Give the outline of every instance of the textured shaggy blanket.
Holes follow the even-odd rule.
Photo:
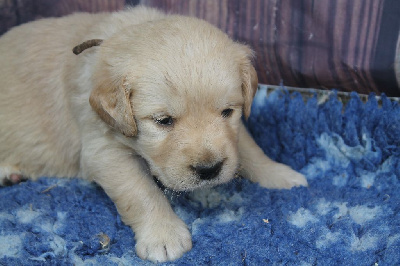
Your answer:
[[[211,189],[190,193],[176,194],[166,190],[176,212],[189,226],[193,236],[193,249],[170,265],[400,265],[400,104],[384,97],[380,100],[372,94],[365,104],[357,94],[351,94],[344,104],[335,93],[325,96],[315,95],[304,100],[302,94],[279,90],[270,93],[263,89],[257,95],[248,127],[260,145],[271,158],[290,165],[307,176],[309,187],[295,188],[291,190],[268,190],[242,179]],[[0,265],[145,265],[150,264],[139,259],[134,252],[135,241],[133,231],[121,222],[114,206],[100,187],[82,180],[42,178],[35,182],[28,181],[15,186],[0,188]]]

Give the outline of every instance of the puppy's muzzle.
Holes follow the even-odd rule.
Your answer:
[[[221,161],[219,162],[214,164],[210,166],[208,165],[197,165],[195,166],[191,165],[190,168],[198,177],[199,179],[204,180],[210,180],[216,178],[219,174],[220,173],[223,166],[223,161]]]

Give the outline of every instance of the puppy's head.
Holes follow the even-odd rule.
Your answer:
[[[238,153],[237,149],[238,129],[242,114],[247,118],[250,113],[251,104],[257,85],[257,77],[251,62],[253,53],[248,47],[234,42],[218,29],[203,21],[197,19],[178,16],[170,16],[165,19],[147,23],[125,29],[102,43],[99,49],[97,66],[93,81],[95,85],[90,97],[90,104],[103,120],[127,137],[124,141],[146,160],[152,173],[167,187],[177,190],[192,190],[199,187],[210,186],[228,181],[233,177],[238,165]]]

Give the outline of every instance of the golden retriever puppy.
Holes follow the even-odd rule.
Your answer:
[[[252,99],[257,87],[257,76],[252,64],[253,53],[248,47],[230,40],[226,34],[202,20],[176,15],[166,15],[153,9],[139,7],[109,14],[76,14],[62,18],[41,20],[14,28],[0,38],[0,181],[18,181],[22,176],[33,179],[43,176],[87,178],[99,184],[114,202],[123,221],[135,231],[136,251],[141,258],[160,262],[179,258],[192,247],[191,236],[187,226],[173,211],[167,199],[154,181],[153,176],[169,188],[179,191],[187,191],[216,185],[231,180],[240,167],[244,176],[268,188],[287,188],[307,184],[304,176],[267,158],[249,135],[241,121],[241,116],[249,117]]]

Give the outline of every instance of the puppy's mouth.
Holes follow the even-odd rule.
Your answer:
[[[142,157],[145,167],[150,175],[151,175],[154,181],[161,190],[172,190],[178,192],[187,192],[202,188],[210,188],[220,184],[225,183],[231,180],[235,175],[237,168],[232,171],[225,169],[227,167],[226,163],[227,159],[223,159],[214,163],[210,164],[202,164],[192,165],[188,166],[184,172],[186,172],[186,178],[181,178],[167,178],[165,171],[160,169],[158,171],[154,171],[148,161]]]
[[[167,190],[171,190],[179,192],[187,192],[192,191],[199,188],[210,187],[214,186],[216,184],[209,184],[208,186],[199,180],[195,180],[195,181],[190,183],[190,185],[188,184],[180,183],[179,185],[177,184],[170,186],[165,185],[162,181],[162,180],[157,177],[159,176],[153,175],[153,179],[154,181],[160,189],[164,191]]]
[[[230,177],[226,176],[217,176],[212,179],[202,179],[197,176],[196,177],[192,176],[185,180],[178,180],[177,182],[169,183],[164,183],[163,180],[156,175],[153,175],[153,180],[158,186],[161,190],[172,190],[178,192],[189,192],[198,189],[210,188],[228,182],[236,176],[238,175],[236,170]]]
[[[153,181],[155,182],[160,189],[164,191],[164,190],[169,189],[169,188],[164,185],[161,180],[160,181],[156,175],[151,176],[153,177]]]

